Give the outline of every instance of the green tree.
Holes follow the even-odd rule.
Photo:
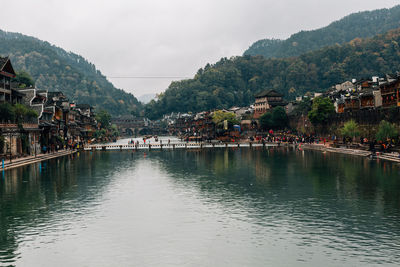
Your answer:
[[[343,136],[352,138],[353,141],[356,136],[359,136],[360,133],[358,124],[353,120],[351,120],[346,122],[341,130],[341,132]]]
[[[102,128],[104,129],[98,130],[96,130],[94,134],[94,137],[97,139],[106,137],[107,133],[106,129]]]
[[[16,120],[18,123],[22,123],[25,115],[27,111],[27,108],[22,104],[15,104],[13,108]]]
[[[272,114],[270,112],[266,112],[260,116],[259,121],[261,129],[266,130],[274,128],[274,122],[273,124]]]
[[[272,110],[272,120],[275,128],[278,129],[283,129],[287,126],[288,122],[288,118],[284,108],[280,106],[276,107]]]
[[[217,125],[221,123],[226,120],[227,120],[229,124],[238,124],[239,122],[239,120],[237,119],[235,114],[230,112],[226,112],[221,110],[218,110],[213,113],[212,118],[213,122]]]
[[[38,118],[38,114],[35,110],[31,109],[28,108],[25,114],[25,116],[28,120]]]
[[[120,134],[118,128],[116,124],[112,124],[111,127],[111,135],[115,137],[118,137]]]
[[[313,100],[313,102],[311,107],[311,111],[307,114],[311,122],[315,125],[324,125],[328,123],[329,117],[333,114],[334,114],[335,110],[334,106],[330,99],[326,97],[318,97]]]
[[[376,135],[376,139],[380,141],[385,141],[392,138],[397,137],[399,134],[398,130],[395,125],[388,122],[384,120],[382,120],[379,125],[378,131]]]
[[[15,115],[14,110],[12,105],[6,102],[7,103],[4,103],[0,104],[0,121],[14,121],[15,117]]]
[[[14,81],[19,83],[19,87],[22,88],[34,86],[35,84],[33,79],[29,73],[23,70],[21,71],[16,73],[16,78],[15,76]]]
[[[282,129],[286,127],[288,123],[288,118],[284,108],[279,106],[280,107],[275,107],[271,112],[267,112],[260,116],[259,120],[260,126],[263,130],[274,129]]]
[[[293,114],[298,115],[296,116],[303,115],[307,115],[311,109],[312,103],[311,99],[307,97],[306,98],[302,98],[304,99],[296,105],[293,111]]]
[[[111,115],[105,110],[101,110],[97,113],[96,118],[97,122],[101,123],[100,124],[100,128],[103,129],[109,129],[110,127]]]
[[[38,116],[37,112],[33,110],[22,104],[15,104],[13,108],[13,109],[17,123],[21,123],[25,121],[33,119],[38,117]]]

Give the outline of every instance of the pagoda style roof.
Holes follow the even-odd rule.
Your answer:
[[[269,90],[265,90],[255,95],[256,98],[263,97],[283,97],[283,94],[280,93],[273,89],[267,89]]]
[[[0,57],[0,74],[10,77],[14,78],[16,75],[15,71],[14,70],[10,60],[9,57]]]

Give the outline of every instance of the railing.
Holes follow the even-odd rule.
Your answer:
[[[8,123],[2,122],[0,122],[0,128],[18,128],[18,124],[16,123],[6,122]],[[35,123],[29,122],[31,123],[25,123],[25,122],[21,124],[23,128],[38,128],[38,124],[37,122]]]
[[[262,147],[262,146],[266,147],[279,146],[275,143],[255,143],[251,142],[247,143],[194,143],[190,142],[188,143],[184,143],[162,144],[142,144],[112,145],[91,145],[84,147],[84,150],[103,150],[101,151],[110,150],[138,150],[145,149],[149,150],[154,149],[188,149],[201,148],[199,149],[206,148],[224,148],[229,147],[233,148],[248,147]]]
[[[38,124],[38,119],[36,118],[33,118],[29,119],[23,119],[22,124]],[[0,118],[0,124],[18,124],[18,121],[16,120],[1,120]]]

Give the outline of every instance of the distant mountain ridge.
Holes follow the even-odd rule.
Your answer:
[[[36,38],[18,33],[7,32],[0,30],[0,56],[9,56],[13,65],[16,70],[25,70],[31,74],[35,81],[37,88],[44,89],[51,91],[62,91],[73,101],[92,105],[98,110],[103,109],[107,110],[113,115],[127,114],[140,112],[141,104],[133,95],[115,87],[106,78],[94,65],[81,56],[50,44],[46,41],[42,41]]]
[[[297,96],[301,96],[310,92],[321,92],[334,85],[354,78],[358,80],[376,75],[381,77],[385,74],[394,73],[400,70],[400,28],[371,38],[362,39],[356,38],[346,44],[329,46],[321,49],[303,54],[298,57],[292,57],[279,59],[275,58],[268,59],[261,56],[241,56],[229,59],[223,58],[218,62],[212,65],[208,64],[197,72],[195,78],[172,83],[165,92],[145,106],[146,115],[150,118],[160,118],[164,114],[175,112],[196,112],[214,109],[228,108],[234,106],[246,106],[254,102],[254,94],[266,89],[274,89],[284,95],[286,99],[293,99]]]
[[[371,37],[400,27],[400,4],[390,9],[382,9],[371,11],[360,12],[351,14],[320,29],[309,31],[301,31],[291,36],[287,40],[271,39],[266,39],[260,40],[252,44],[244,53],[244,55],[261,55],[267,58],[281,58],[298,56],[307,52],[317,50],[326,46],[345,43],[350,41],[355,38],[362,38]]]

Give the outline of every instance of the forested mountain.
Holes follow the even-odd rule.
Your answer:
[[[0,56],[9,56],[16,71],[25,70],[34,78],[37,88],[44,89],[51,91],[61,91],[67,95],[70,99],[79,103],[84,103],[92,105],[98,110],[105,109],[114,115],[123,114],[127,114],[133,111],[136,112],[141,109],[141,105],[133,95],[116,88],[106,79],[96,67],[81,56],[64,50],[48,43],[35,38],[16,33],[5,32],[0,30]]]
[[[254,94],[264,89],[274,89],[284,94],[286,98],[292,99],[297,95],[302,95],[308,92],[325,90],[333,85],[354,78],[358,79],[400,71],[400,28],[372,38],[366,39],[357,38],[345,44],[326,47],[314,52],[309,52],[297,57],[281,59],[267,59],[261,56],[250,56],[236,57],[229,59],[224,58],[212,66],[208,64],[204,68],[199,70],[193,79],[173,82],[165,92],[159,96],[157,101],[152,101],[145,107],[147,115],[151,118],[156,118],[164,114],[172,112],[194,112],[216,108],[227,108],[234,105],[243,106],[251,104],[254,100]]]
[[[260,40],[251,45],[249,49],[245,51],[244,55],[261,55],[267,58],[280,58],[298,56],[304,53],[322,48],[323,47],[348,42],[355,38],[362,38],[371,37],[400,27],[400,4],[390,9],[382,9],[378,10],[361,12],[352,14],[332,23],[324,28],[310,31],[302,31],[293,35],[289,38],[285,40],[271,39]]]

